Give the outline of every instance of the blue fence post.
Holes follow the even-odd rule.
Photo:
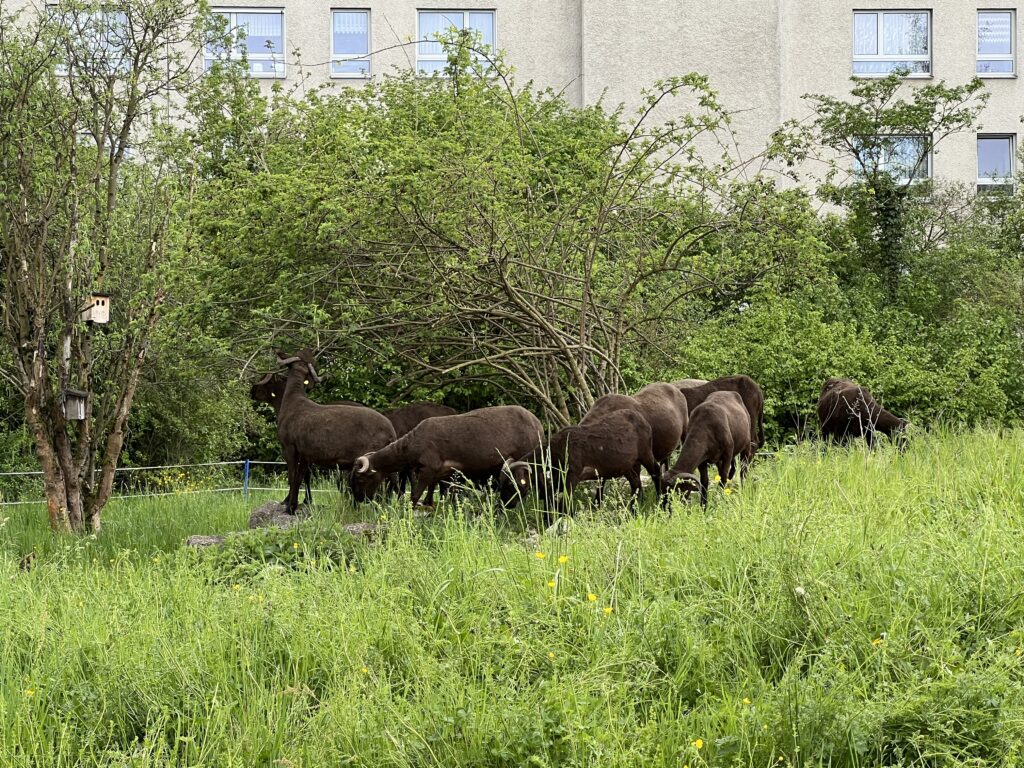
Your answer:
[[[244,463],[243,490],[243,495],[245,500],[248,500],[249,490],[250,468],[250,460],[246,459]]]

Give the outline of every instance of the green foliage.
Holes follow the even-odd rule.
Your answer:
[[[862,268],[880,278],[888,299],[893,299],[905,275],[911,243],[907,243],[909,209],[930,207],[931,185],[918,184],[936,147],[951,134],[973,129],[989,97],[978,77],[961,86],[947,86],[944,81],[908,88],[904,79],[906,73],[898,71],[879,79],[851,78],[850,99],[818,94],[804,96],[817,114],[806,139],[838,155],[818,192],[824,199],[847,208],[849,215],[847,225],[857,245],[857,258]],[[908,154],[907,138],[917,141]]]
[[[353,571],[358,569],[359,557],[364,547],[353,535],[315,523],[298,524],[291,529],[266,528],[230,535],[222,546],[208,548],[200,552],[200,560],[212,570],[214,582],[224,584],[247,583],[271,571],[278,573],[289,570],[305,571],[311,568],[337,568]]]

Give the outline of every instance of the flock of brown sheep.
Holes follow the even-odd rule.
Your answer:
[[[699,492],[702,504],[707,505],[710,465],[716,466],[722,486],[734,476],[738,458],[741,478],[763,440],[764,397],[760,386],[747,375],[728,376],[710,381],[691,379],[650,384],[631,396],[611,393],[598,399],[579,424],[561,429],[544,442],[544,428],[537,417],[520,406],[495,406],[459,413],[446,406],[422,402],[383,413],[351,401],[322,405],[306,397],[307,388],[320,381],[310,349],[291,356],[278,355],[278,363],[288,371],[269,374],[251,387],[252,399],[271,404],[277,414],[277,429],[288,470],[289,492],[284,504],[289,514],[297,510],[299,488],[305,482],[307,504],[311,498],[309,480],[311,467],[346,469],[355,501],[368,501],[384,487],[401,495],[411,480],[413,505],[427,492],[426,505],[433,505],[435,488],[444,488],[456,472],[472,483],[491,483],[509,507],[532,493],[548,508],[563,507],[577,485],[587,480],[603,480],[625,477],[635,498],[641,491],[640,471],[645,469],[663,500],[669,492]],[[908,423],[882,408],[866,389],[849,380],[836,378],[826,381],[817,408],[822,438],[843,440],[862,436],[872,443],[879,432],[901,440]],[[678,448],[679,452],[670,468],[669,461]]]

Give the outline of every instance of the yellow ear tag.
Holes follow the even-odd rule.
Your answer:
[[[309,385],[309,380],[307,379],[305,380],[304,381],[304,385]]]

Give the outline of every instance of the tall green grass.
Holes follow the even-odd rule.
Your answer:
[[[638,516],[610,509],[579,515],[566,534],[527,539],[514,517],[482,513],[476,499],[419,520],[400,507],[370,506],[356,512],[382,520],[387,535],[369,547],[336,537],[336,522],[352,515],[350,507],[325,494],[316,520],[290,533],[264,534],[216,554],[182,550],[184,536],[242,528],[255,499],[186,497],[115,503],[97,539],[53,540],[39,511],[11,513],[0,534],[6,556],[0,568],[0,765],[376,766],[743,766],[1014,765],[1024,742],[1024,559],[1024,432],[923,435],[904,453],[800,446],[757,464],[746,484],[727,495],[714,491],[709,509],[677,502],[671,514],[651,507]],[[32,548],[39,554],[31,570],[19,570],[17,559]]]

